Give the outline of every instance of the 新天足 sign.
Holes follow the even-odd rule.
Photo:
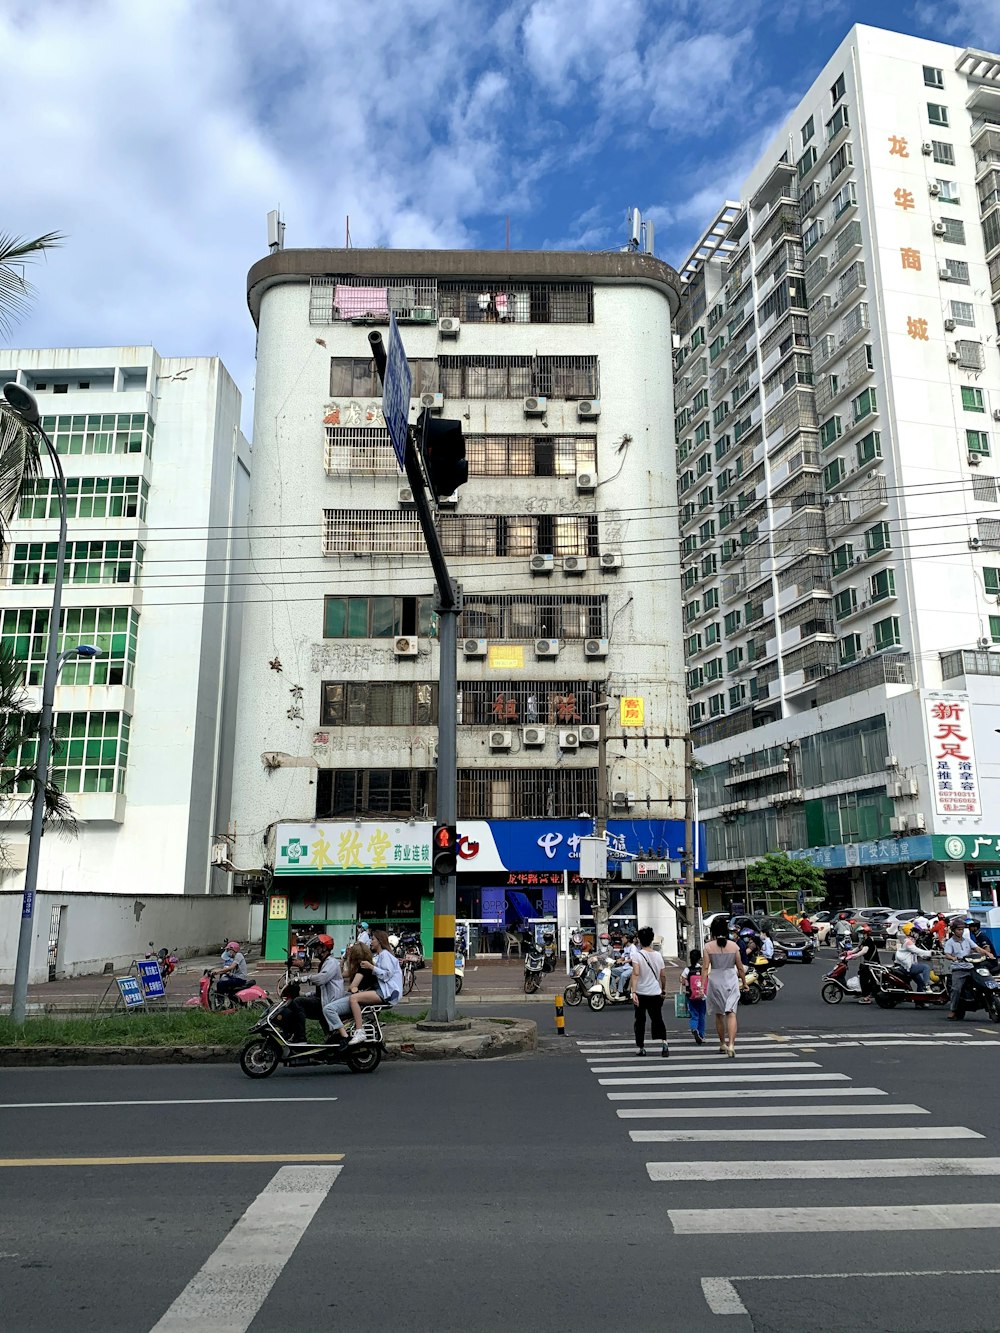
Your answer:
[[[930,758],[929,772],[936,812],[940,815],[977,816],[982,814],[969,696],[955,692],[934,692],[924,695],[923,703]]]

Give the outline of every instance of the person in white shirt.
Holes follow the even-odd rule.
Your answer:
[[[627,988],[627,981],[632,972],[635,955],[638,951],[630,938],[623,947],[620,962],[612,966],[613,985],[619,994],[624,996]]]
[[[774,945],[769,931],[766,928],[762,930],[762,938],[760,947],[760,951],[770,962],[774,957]]]
[[[371,946],[374,962],[361,961],[360,967],[370,975],[370,981],[366,988],[350,995],[350,1004],[356,1030],[348,1043],[355,1046],[366,1041],[362,1013],[365,1006],[394,1004],[402,997],[403,978],[399,962],[389,944],[388,935],[382,929],[374,929]]]
[[[357,942],[364,945],[371,947],[371,936],[369,932],[369,925],[367,921],[361,921],[359,925],[359,929],[357,937]]]
[[[660,953],[652,949],[654,933],[650,927],[644,927],[638,931],[639,948],[634,951],[632,969],[632,994],[635,1011],[634,1031],[637,1053],[641,1056],[645,1055],[645,1037],[646,1015],[649,1014],[652,1039],[661,1041],[661,1057],[668,1058],[670,1053],[662,1013],[663,1000],[666,992],[666,980],[665,963]]]
[[[913,929],[922,934],[928,930],[930,924],[928,918],[922,913],[912,920]]]
[[[913,923],[904,923],[901,936],[898,940],[894,961],[908,972],[916,980],[918,992],[926,991],[930,976],[930,966],[923,960],[932,957],[931,951],[919,947],[913,938],[914,928]]]
[[[944,945],[944,954],[954,959],[951,978],[950,1012],[948,1018],[953,1021],[962,1021],[964,1017],[964,1007],[962,1000],[965,983],[972,969],[971,954],[986,956],[986,951],[971,940],[967,933],[964,920],[958,918],[951,922],[951,933]]]

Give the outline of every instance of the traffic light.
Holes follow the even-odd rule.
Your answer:
[[[432,415],[425,409],[417,420],[417,437],[421,442],[424,468],[432,492],[436,500],[451,495],[468,480],[468,467],[461,421],[442,419]]]
[[[435,825],[433,836],[433,854],[432,861],[434,873],[440,875],[448,875],[456,873],[457,861],[457,830],[455,825]]]

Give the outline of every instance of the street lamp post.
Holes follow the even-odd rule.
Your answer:
[[[27,992],[39,858],[45,808],[45,792],[50,758],[55,688],[60,667],[69,656],[97,656],[100,650],[92,645],[85,645],[60,653],[58,645],[61,614],[62,591],[67,539],[67,507],[65,475],[55,446],[42,427],[37,402],[31,393],[15,382],[3,386],[3,395],[8,405],[43,441],[53,468],[59,507],[59,533],[39,722],[29,838],[11,1012],[15,1023],[23,1023],[26,1016]]]

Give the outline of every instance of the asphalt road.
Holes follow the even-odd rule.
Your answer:
[[[736,1061],[692,1044],[683,1023],[670,1019],[672,1058],[635,1059],[629,1011],[567,1010],[567,1037],[556,1037],[550,1011],[535,1010],[545,1036],[540,1054],[495,1062],[389,1063],[369,1078],[337,1070],[281,1071],[264,1082],[247,1081],[235,1066],[19,1070],[0,1073],[0,1329],[32,1330],[196,1330],[380,1327],[441,1333],[496,1333],[513,1328],[587,1332],[623,1323],[633,1333],[687,1330],[966,1333],[997,1328],[1000,1299],[1000,1129],[996,1123],[1000,1026],[945,1023],[943,1014],[821,1004],[817,995],[824,968],[816,964],[783,971],[786,987],[776,1002],[741,1011],[741,1044]]]

